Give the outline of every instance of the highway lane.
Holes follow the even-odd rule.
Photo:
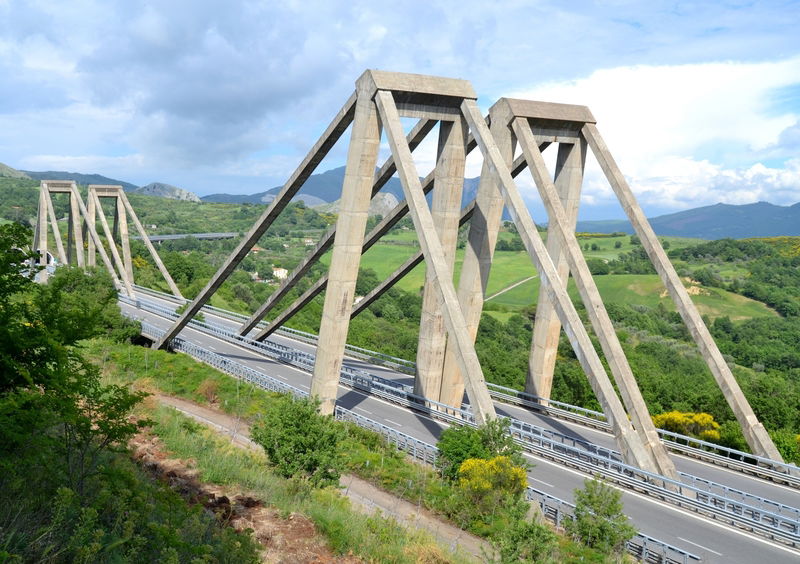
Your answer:
[[[796,508],[800,508],[800,490],[758,478],[682,455],[670,453],[677,470],[723,485]],[[498,414],[506,416],[600,446],[610,449],[617,449],[613,435],[604,431],[585,427],[577,423],[557,419],[526,408],[498,402],[494,402]],[[413,378],[407,374],[386,367],[349,357],[345,357],[344,364],[349,367],[360,369],[375,375],[413,386]],[[316,354],[316,349],[314,345],[279,334],[274,332],[269,341],[294,348],[310,354]],[[223,317],[206,313],[207,319],[232,330],[237,329],[241,324]],[[151,298],[162,306],[174,307],[174,303],[162,298]]]
[[[749,535],[634,493],[622,490],[626,513],[643,533],[698,554],[705,555],[708,562],[753,562],[761,558],[768,558],[775,562],[796,562],[800,554]],[[340,405],[427,442],[434,443],[445,425],[401,407],[341,386],[338,401]],[[186,329],[181,333],[182,338],[307,391],[310,384],[310,374],[290,366],[262,357],[247,349],[192,329]],[[584,475],[543,460],[533,459],[535,465],[530,474],[534,487],[555,496],[567,500],[573,500],[573,490],[582,486]],[[163,318],[125,305],[126,310],[166,329],[169,322]]]

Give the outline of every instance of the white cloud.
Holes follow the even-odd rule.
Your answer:
[[[719,202],[746,203],[761,200],[782,204],[800,201],[800,175],[796,165],[771,169],[759,162],[765,149],[774,153],[783,133],[792,130],[800,117],[797,112],[770,106],[771,95],[778,89],[800,84],[800,56],[780,61],[759,63],[713,63],[665,66],[635,66],[599,70],[584,78],[570,81],[546,83],[512,93],[513,97],[587,105],[592,111],[607,144],[641,200],[654,206],[677,209]],[[596,165],[591,158],[587,163],[587,196],[603,200]]]

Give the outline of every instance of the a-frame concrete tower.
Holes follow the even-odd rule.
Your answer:
[[[326,293],[311,391],[327,414],[333,410],[350,319],[424,259],[426,274],[417,358],[416,392],[427,399],[459,407],[465,391],[478,423],[496,416],[473,348],[503,209],[508,210],[542,281],[532,346],[528,390],[548,400],[559,333],[563,327],[613,430],[619,448],[627,462],[649,471],[675,477],[674,467],[657,436],[631,370],[573,234],[587,150],[593,150],[691,330],[734,409],[755,452],[780,461],[780,457],[747,404],[632,195],[599,136],[592,115],[586,107],[501,99],[485,119],[479,112],[474,91],[465,80],[367,70],[356,82],[356,90],[269,206],[208,284],[154,347],[166,347],[234,270],[349,127],[351,132],[338,221],[303,262],[240,328],[241,335],[249,334],[323,254],[332,248],[330,271],[264,328],[258,329],[254,338],[262,340],[320,293]],[[361,255],[407,213],[412,216],[421,250],[359,303],[352,304]],[[524,169],[530,169],[550,218],[547,245],[543,242],[513,180]],[[369,202],[395,172],[399,176],[406,198],[365,236]],[[572,271],[621,397],[619,397],[566,290],[565,279]],[[483,171],[476,201],[460,210],[466,155],[477,146],[483,157]],[[438,124],[439,139],[435,168],[421,181],[411,153]],[[453,270],[457,232],[469,220],[469,242],[457,289],[454,284]],[[553,143],[559,146],[554,180],[547,170],[540,152]],[[391,157],[375,172],[382,138],[390,145]],[[420,120],[407,135],[402,128],[401,117]],[[523,154],[513,159],[517,143]],[[431,205],[425,195],[433,189]]]

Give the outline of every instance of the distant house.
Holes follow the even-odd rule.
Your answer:
[[[260,252],[264,251],[264,249],[258,246],[253,246],[251,250],[251,251],[253,254],[257,254]]]
[[[305,246],[312,246],[315,244],[313,239],[309,237],[305,237],[303,241]]]
[[[288,276],[288,270],[284,268],[278,267],[273,267],[273,276],[274,278],[283,280],[287,278]]]

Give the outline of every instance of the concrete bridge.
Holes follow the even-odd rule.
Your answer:
[[[176,316],[173,308],[184,301],[119,186],[90,186],[85,205],[73,182],[42,181],[36,247],[47,253],[50,224],[60,260],[81,266],[94,264],[98,253],[118,286],[129,314],[147,318],[155,347],[182,349],[191,337],[207,361],[223,349],[265,353],[291,317],[318,294],[326,292],[322,323],[313,353],[277,352],[279,358],[297,363],[312,376],[303,384],[262,355],[251,360],[320,400],[323,412],[332,414],[342,405],[369,410],[362,389],[381,390],[382,398],[404,402],[405,414],[376,415],[382,425],[415,429],[418,441],[435,443],[440,423],[478,424],[500,415],[515,417],[514,433],[537,458],[537,465],[556,464],[560,470],[530,479],[547,484],[578,472],[600,472],[628,490],[644,494],[662,505],[631,509],[637,526],[657,519],[661,531],[681,531],[675,538],[729,561],[751,553],[735,537],[745,528],[750,543],[757,537],[778,561],[797,548],[797,468],[784,464],[771,440],[751,409],[599,133],[594,117],[587,107],[502,98],[481,116],[471,84],[461,80],[367,70],[357,81],[354,92],[259,219],[200,293]],[[731,459],[704,459],[703,466],[715,469],[710,477],[675,456],[681,439],[671,440],[654,427],[637,384],[574,235],[585,158],[589,150],[594,154],[743,430],[756,464],[741,464],[733,481]],[[222,328],[192,321],[214,294],[296,194],[334,144],[350,128],[350,141],[338,222],[252,317],[235,320],[220,311]],[[498,390],[486,382],[473,347],[503,210],[508,210],[542,282],[525,393]],[[346,359],[348,322],[423,260],[427,269],[416,362],[408,363],[413,373],[379,374],[384,369],[365,365],[350,390],[342,394],[341,383],[353,361]],[[602,414],[582,414],[579,423],[602,420],[603,443],[586,428],[566,434],[561,419],[551,419],[561,408],[550,396],[558,338],[563,328],[602,408]],[[358,303],[352,304],[361,255],[405,215],[411,215],[422,250]],[[174,296],[154,305],[133,282],[127,220],[132,220]],[[406,198],[370,232],[365,234],[368,202],[394,173],[399,176]],[[547,244],[542,241],[513,179],[528,168],[549,216]],[[333,254],[328,272],[267,325],[262,320],[330,248]],[[459,210],[466,155],[478,148],[484,163],[477,197],[465,208]],[[434,128],[438,128],[438,150],[435,168],[421,181],[411,153]],[[610,370],[605,369],[565,288],[572,274]],[[65,192],[71,201],[66,247],[54,219],[51,195]],[[453,276],[457,228],[469,223],[468,245],[457,288]],[[709,545],[714,534],[697,523],[710,518],[726,525],[726,547]],[[383,131],[392,155],[375,171]],[[548,171],[541,152],[552,146],[557,149],[555,172]],[[113,228],[101,208],[102,198],[114,202]],[[419,120],[407,134],[402,127],[402,117]],[[545,413],[549,431],[529,420]],[[758,480],[740,472],[761,467]],[[781,481],[783,486],[761,484],[764,479]],[[687,508],[694,508],[689,527],[685,521]],[[626,505],[639,506],[630,493]],[[697,457],[706,444],[690,452]],[[426,193],[434,193],[429,207]]]

